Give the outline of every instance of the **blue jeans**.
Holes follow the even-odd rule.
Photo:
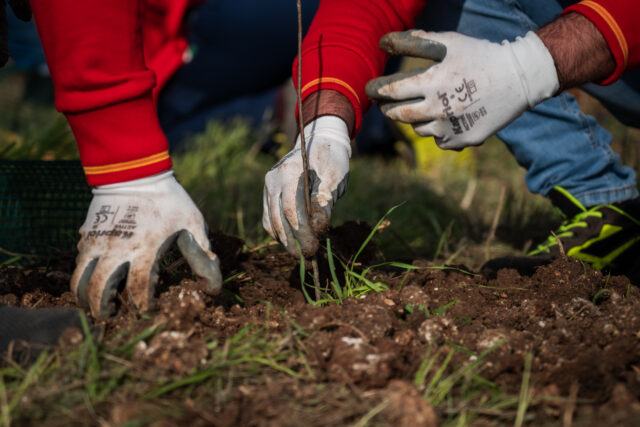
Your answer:
[[[585,206],[623,201],[638,196],[635,173],[632,169],[621,164],[619,156],[613,152],[610,146],[612,136],[591,117],[581,112],[575,98],[566,91],[527,111],[498,133],[519,164],[527,170],[526,183],[530,191],[545,195],[555,186],[562,186],[574,195]],[[473,37],[486,39],[496,42],[514,39],[551,21],[562,12],[563,8],[554,0],[430,0],[423,15],[417,24],[420,28],[439,31],[454,30]],[[624,123],[640,127],[640,71],[625,74],[623,79],[609,86],[585,85],[583,89],[597,98],[617,117]]]

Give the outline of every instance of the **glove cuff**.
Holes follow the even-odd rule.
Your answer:
[[[332,141],[339,143],[347,150],[349,157],[351,157],[351,142],[347,125],[345,121],[338,116],[330,115],[326,115],[317,118],[306,125],[304,129],[305,139],[308,144],[312,139],[312,138],[321,136],[326,137],[330,137]],[[301,143],[299,135],[296,141],[296,147],[300,147]]]
[[[503,44],[508,44],[514,57],[516,66],[527,102],[529,109],[533,107],[544,100],[556,94],[560,87],[555,64],[553,58],[547,48],[539,37],[534,32],[530,31],[523,37],[517,37],[513,43],[503,42]]]
[[[93,189],[93,194],[96,195],[115,190],[119,190],[137,188],[152,185],[168,179],[176,180],[173,176],[173,171],[172,169],[148,177],[112,184],[98,186]]]

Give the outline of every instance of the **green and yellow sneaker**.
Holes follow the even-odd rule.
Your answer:
[[[552,202],[562,213],[565,219],[558,229],[542,243],[524,257],[507,257],[490,260],[481,268],[484,274],[493,275],[501,268],[514,268],[524,274],[532,274],[536,267],[547,264],[561,255],[563,249],[565,254],[589,263],[593,268],[609,271],[615,274],[625,274],[633,281],[640,281],[640,198],[620,203],[597,205],[587,209],[563,187],[555,187],[548,195]]]

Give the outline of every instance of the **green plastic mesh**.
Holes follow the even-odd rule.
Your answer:
[[[84,220],[91,198],[90,188],[86,183],[82,167],[79,161],[44,161],[26,160],[22,161],[0,160],[0,263],[7,263],[23,265],[33,263],[37,258],[19,255],[35,255],[43,257],[64,253],[73,253],[79,236],[78,230]]]

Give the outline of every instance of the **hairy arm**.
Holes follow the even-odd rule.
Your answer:
[[[597,28],[589,19],[578,13],[569,13],[562,16],[538,30],[537,34],[551,53],[555,64],[561,91],[570,88],[589,82],[595,82],[603,80],[614,72],[616,65],[614,58],[605,39]]]

